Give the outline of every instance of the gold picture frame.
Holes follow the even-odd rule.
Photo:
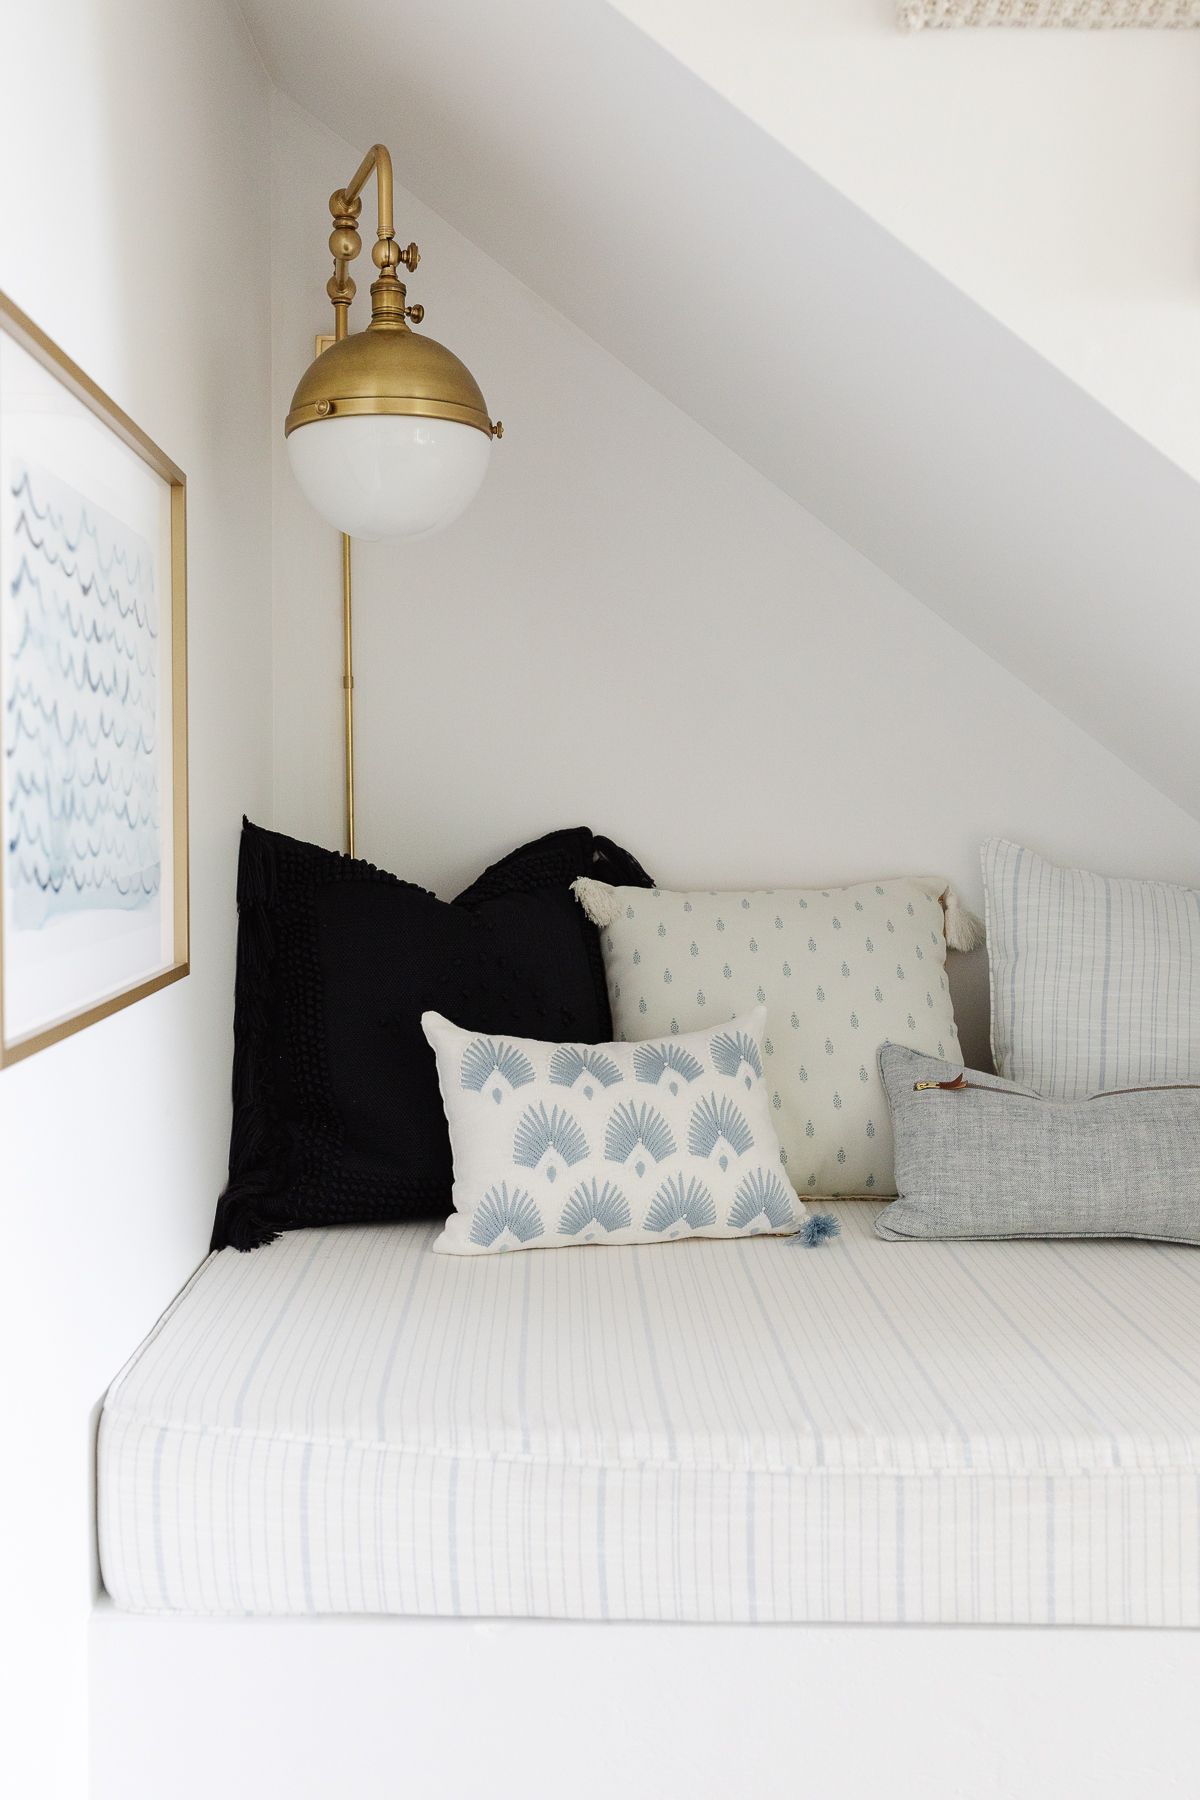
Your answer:
[[[0,1069],[39,1051],[186,976],[189,971],[186,535],[186,477],[173,461],[13,303],[0,292],[0,779]]]

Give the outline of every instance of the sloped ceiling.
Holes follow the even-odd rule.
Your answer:
[[[441,0],[437,7],[371,0],[246,0],[246,13],[269,71],[282,89],[357,148],[386,140],[403,184],[906,588],[1197,817],[1200,813],[1200,487],[600,0]]]

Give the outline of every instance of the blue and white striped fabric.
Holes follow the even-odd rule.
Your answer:
[[[843,1202],[841,1239],[816,1253],[768,1238],[460,1260],[429,1253],[439,1225],[297,1231],[250,1255],[214,1254],[111,1388],[102,1414],[99,1457],[100,1549],[108,1591],[124,1609],[212,1614],[378,1613],[650,1620],[1031,1622],[1200,1625],[1200,1254],[1146,1243],[888,1245],[875,1237],[876,1202]]]
[[[1050,863],[1026,848],[995,838],[982,847],[991,992],[992,1050],[997,1072],[1006,1079],[1053,1097],[1072,1098],[1121,1087],[1200,1081],[1200,891],[1157,881],[1104,877]]]

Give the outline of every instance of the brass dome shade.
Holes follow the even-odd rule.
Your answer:
[[[335,417],[388,414],[449,420],[475,427],[490,437],[500,433],[491,423],[482,391],[466,366],[443,344],[413,332],[406,323],[375,319],[367,329],[334,342],[304,372],[295,390],[285,425],[285,436],[301,426]]]

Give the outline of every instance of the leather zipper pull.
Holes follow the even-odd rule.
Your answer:
[[[934,1090],[951,1091],[965,1088],[969,1086],[964,1072],[950,1080],[940,1081],[923,1081],[914,1084],[914,1092]]]

